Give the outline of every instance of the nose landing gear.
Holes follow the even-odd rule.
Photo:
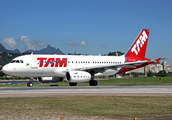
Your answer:
[[[32,81],[33,83],[33,78],[32,76],[27,84],[28,87],[32,87],[33,85]]]
[[[31,82],[27,83],[28,88],[29,87],[32,87],[34,85],[32,84],[34,83]]]

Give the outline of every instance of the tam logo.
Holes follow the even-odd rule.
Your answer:
[[[137,40],[133,46],[131,50],[132,53],[133,51],[136,55],[140,52],[140,48],[142,48],[148,37],[145,31],[144,30]]]
[[[39,67],[48,67],[49,64],[51,64],[51,67],[67,67],[67,58],[62,58],[62,60],[59,58],[37,58],[37,60],[41,61],[39,63]]]

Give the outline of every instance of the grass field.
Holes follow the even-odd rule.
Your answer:
[[[105,81],[101,81],[100,80],[99,85],[165,85],[172,84],[172,77],[161,77],[161,81],[159,81],[159,77],[142,77],[140,78],[133,78],[117,79],[112,79]]]
[[[98,85],[172,85],[172,77],[164,77],[160,78],[162,79],[160,83],[159,78],[160,77],[144,77],[142,78],[130,78],[118,79],[114,79],[104,80],[98,81]],[[45,83],[46,84],[39,83],[35,83],[34,86],[47,86],[54,85],[65,86],[69,86],[69,83],[67,82],[59,82],[57,83],[50,84],[48,83],[49,84]],[[6,84],[4,85],[0,84],[0,87],[21,87],[19,86],[23,87],[28,85],[25,84]],[[90,84],[87,82],[85,83],[78,83],[78,86],[87,86]]]
[[[83,116],[96,116],[115,119],[116,118],[135,118],[133,117],[142,118],[171,118],[172,120],[172,97],[134,97],[100,96],[90,96],[85,97],[54,97],[32,98],[0,98],[0,119],[22,119],[26,117],[36,119],[34,118],[45,119],[59,118],[59,116],[63,117],[68,116],[68,117],[76,115]],[[118,79],[114,79],[99,81],[99,85],[172,85],[172,77],[163,77],[160,83],[158,77],[149,77],[147,78],[134,78]],[[26,84],[16,84],[18,85],[12,84],[14,85],[0,85],[0,87],[19,87],[26,86]],[[50,85],[69,86],[68,82],[61,82],[59,83],[52,84]],[[38,83],[33,86],[49,86],[50,84],[44,84]],[[78,83],[79,86],[84,86],[89,85],[88,83]]]
[[[34,117],[35,116],[39,116],[40,119],[47,118],[49,115],[48,119],[55,118],[59,116],[73,115],[86,116],[102,116],[106,118],[135,118],[133,117],[142,118],[148,118],[146,117],[155,118],[172,118],[172,97],[113,97],[104,97],[100,96],[98,97],[62,97],[40,98],[6,98],[0,99],[0,117],[3,116],[9,116],[13,117],[25,115],[26,116],[31,116],[30,118]]]

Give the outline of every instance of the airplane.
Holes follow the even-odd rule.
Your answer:
[[[119,74],[139,68],[143,67],[150,64],[157,64],[161,62],[159,61],[165,58],[159,58],[154,60],[152,59],[145,58],[146,51],[149,35],[150,30],[148,29],[143,29],[136,38],[135,40],[129,49],[124,55],[120,56],[94,56],[88,55],[90,56],[76,55],[42,55],[36,54],[24,55],[14,58],[11,62],[11,63],[6,64],[2,69],[3,72],[10,75],[15,76],[30,77],[30,79],[28,83],[27,84],[28,88],[33,86],[33,78],[38,78],[39,82],[48,83],[58,82],[63,81],[64,77],[68,81],[70,86],[75,86],[80,82],[89,82],[90,87],[91,86],[97,86],[98,82],[94,79],[94,77],[99,76],[107,76],[112,75]],[[46,80],[43,78],[48,77],[52,79],[50,80]]]

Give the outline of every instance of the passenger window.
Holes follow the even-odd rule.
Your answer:
[[[20,63],[23,63],[23,60],[20,60]]]
[[[19,63],[19,60],[16,60],[16,63]]]

